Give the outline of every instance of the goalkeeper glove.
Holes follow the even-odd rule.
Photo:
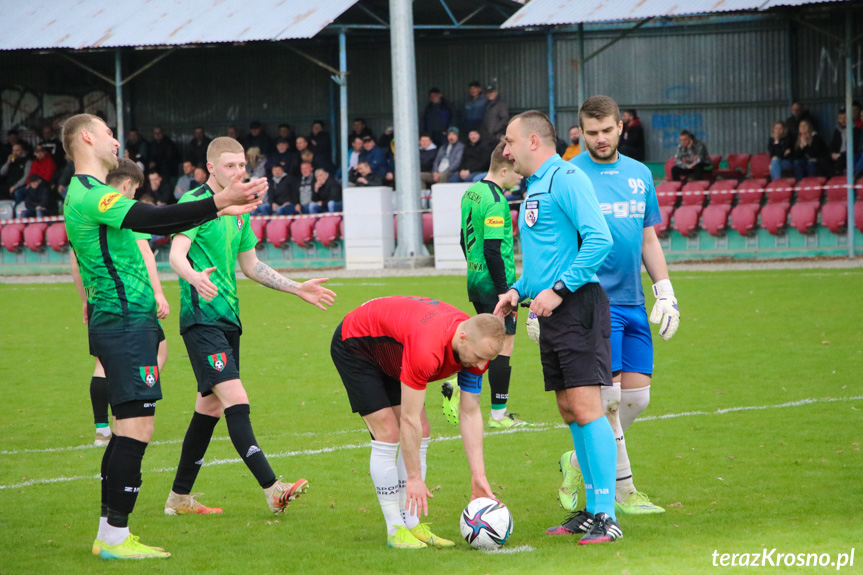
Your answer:
[[[663,340],[669,340],[675,333],[679,326],[680,318],[680,314],[672,285],[669,279],[662,279],[652,286],[653,292],[656,298],[657,298],[649,317],[649,321],[655,324],[659,324],[659,333]]]
[[[538,320],[538,316],[532,312],[530,312],[527,319],[526,324],[526,328],[528,336],[534,343],[539,344],[540,338],[540,329]]]

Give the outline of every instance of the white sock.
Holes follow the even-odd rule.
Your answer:
[[[107,523],[107,517],[105,523],[106,529],[104,535],[100,540],[108,545],[116,545],[124,541],[130,535],[130,531],[128,527],[114,527]]]
[[[630,463],[626,447],[624,433],[620,423],[619,412],[621,405],[621,385],[618,381],[611,387],[602,387],[601,392],[602,401],[604,410],[615,436],[617,448],[616,499],[621,502],[635,490]]]
[[[501,409],[491,409],[491,417],[496,421],[502,421],[506,415],[508,409],[505,408]]]
[[[105,540],[104,538],[106,534],[108,525],[107,521],[107,517],[100,517],[98,533],[97,534],[97,539],[104,542]]]
[[[575,468],[580,470],[580,466],[577,458],[577,454],[576,451],[572,451],[570,459],[570,464]]]
[[[405,509],[406,499],[406,487],[407,473],[401,449],[400,448],[397,461],[399,480],[399,497],[401,514],[405,525],[409,530],[415,527],[420,523],[419,515],[412,515]],[[419,455],[420,455],[421,474],[423,481],[425,481],[427,470],[427,454],[430,438],[424,436],[421,440]]]
[[[621,425],[623,431],[626,431],[635,420],[647,407],[650,401],[650,385],[642,388],[628,389],[622,389],[621,394],[621,403],[619,411],[619,417]]]
[[[111,431],[110,427],[103,427],[99,428],[96,428],[96,433],[104,437],[108,437],[111,435]]]
[[[371,440],[372,447],[370,459],[370,474],[375,487],[378,499],[386,522],[388,535],[395,534],[396,526],[404,524],[399,507],[399,480],[396,462],[398,443],[387,443]]]

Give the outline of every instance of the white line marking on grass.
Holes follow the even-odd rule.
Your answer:
[[[637,418],[639,422],[654,421],[701,415],[717,415],[756,410],[778,409],[820,403],[845,402],[863,400],[863,396],[851,396],[853,397],[835,398],[828,397],[819,399],[812,398],[772,405],[754,406],[744,406],[718,409],[714,411],[695,411]],[[317,455],[346,450],[365,449],[369,447],[368,442],[314,449],[297,450],[266,455],[270,459],[288,457]],[[78,476],[28,480],[16,484],[0,485],[0,490],[11,489],[86,479],[98,479],[99,475]],[[521,428],[484,433],[486,437],[514,433],[541,432],[553,429],[563,429],[567,427],[563,424],[539,423],[533,428]],[[208,466],[241,463],[241,458],[213,459],[203,465]],[[434,442],[443,442],[461,439],[460,435],[436,437],[431,440]],[[145,473],[155,473],[176,471],[176,466],[158,469],[149,470]],[[83,446],[76,448],[58,448],[44,451],[61,451],[75,449],[88,449],[94,446]],[[367,430],[345,430],[340,433],[365,433]],[[172,440],[160,444],[180,443]],[[4,454],[11,454],[14,452],[0,452]]]
[[[528,545],[520,545],[522,546],[501,548],[494,550],[488,550],[484,553],[491,554],[510,554],[522,552],[530,552],[535,550],[532,546]]]

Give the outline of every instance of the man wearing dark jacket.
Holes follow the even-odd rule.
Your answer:
[[[343,208],[342,195],[342,188],[340,184],[324,169],[319,168],[315,172],[314,192],[318,195],[319,199],[328,212],[341,212]]]
[[[382,179],[386,174],[386,158],[383,150],[376,146],[373,136],[365,136],[363,139],[363,150],[359,156],[359,161],[368,163],[371,171]]]
[[[299,203],[299,189],[297,179],[287,173],[282,165],[277,163],[273,165],[273,169],[272,176],[269,181],[268,201],[270,214],[275,213],[278,215],[288,215],[296,213],[295,205]],[[260,207],[263,208],[265,204]]]
[[[499,98],[499,94],[496,86],[491,85],[486,88],[486,95],[487,101],[480,131],[484,139],[488,142],[496,145],[505,134],[509,119],[509,114],[507,104]]]
[[[468,135],[468,142],[465,144],[460,168],[458,172],[453,174],[449,177],[448,182],[454,183],[465,182],[475,182],[480,180],[487,170],[491,153],[491,148],[477,130],[471,130]]]
[[[448,102],[443,98],[440,90],[435,87],[430,90],[429,95],[429,101],[424,110],[421,121],[420,131],[429,134],[433,142],[439,147],[442,145],[446,137],[447,128],[452,124],[453,114]]]
[[[619,152],[624,155],[641,162],[645,161],[645,139],[643,127],[635,109],[624,110],[622,117],[622,121],[624,126],[619,145]]]
[[[838,175],[844,174],[846,170],[846,156],[848,148],[846,141],[847,114],[844,108],[839,110],[837,117],[837,125],[833,133],[830,146],[833,174]],[[852,130],[853,143],[851,147],[852,157],[856,159],[861,147],[861,136],[863,131],[855,126]]]
[[[56,208],[56,201],[52,201],[50,188],[48,186],[39,175],[33,174],[30,177],[25,189],[24,200],[25,209],[20,211],[19,216],[23,218],[32,217],[42,217],[53,215],[52,204]]]
[[[382,178],[373,172],[372,171],[367,161],[360,161],[357,165],[356,170],[351,173],[350,181],[354,186],[363,187],[373,187],[382,185]]]

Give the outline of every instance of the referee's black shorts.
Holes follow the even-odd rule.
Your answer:
[[[553,312],[551,316],[539,318],[540,330],[540,352],[546,391],[554,391],[581,386],[600,385],[612,385],[610,336],[611,330],[609,301],[603,288],[597,283],[588,283],[564,298],[562,302]]]
[[[385,408],[401,405],[401,382],[386,375],[377,364],[366,358],[353,354],[348,350],[342,337],[342,323],[336,328],[331,345],[331,356],[345,386],[350,404],[353,412],[365,416]]]
[[[512,313],[506,317],[504,321],[506,334],[511,335],[516,333],[517,318],[517,308],[513,309]],[[477,314],[486,313],[493,314],[496,306],[498,302],[472,302],[477,313]]]

